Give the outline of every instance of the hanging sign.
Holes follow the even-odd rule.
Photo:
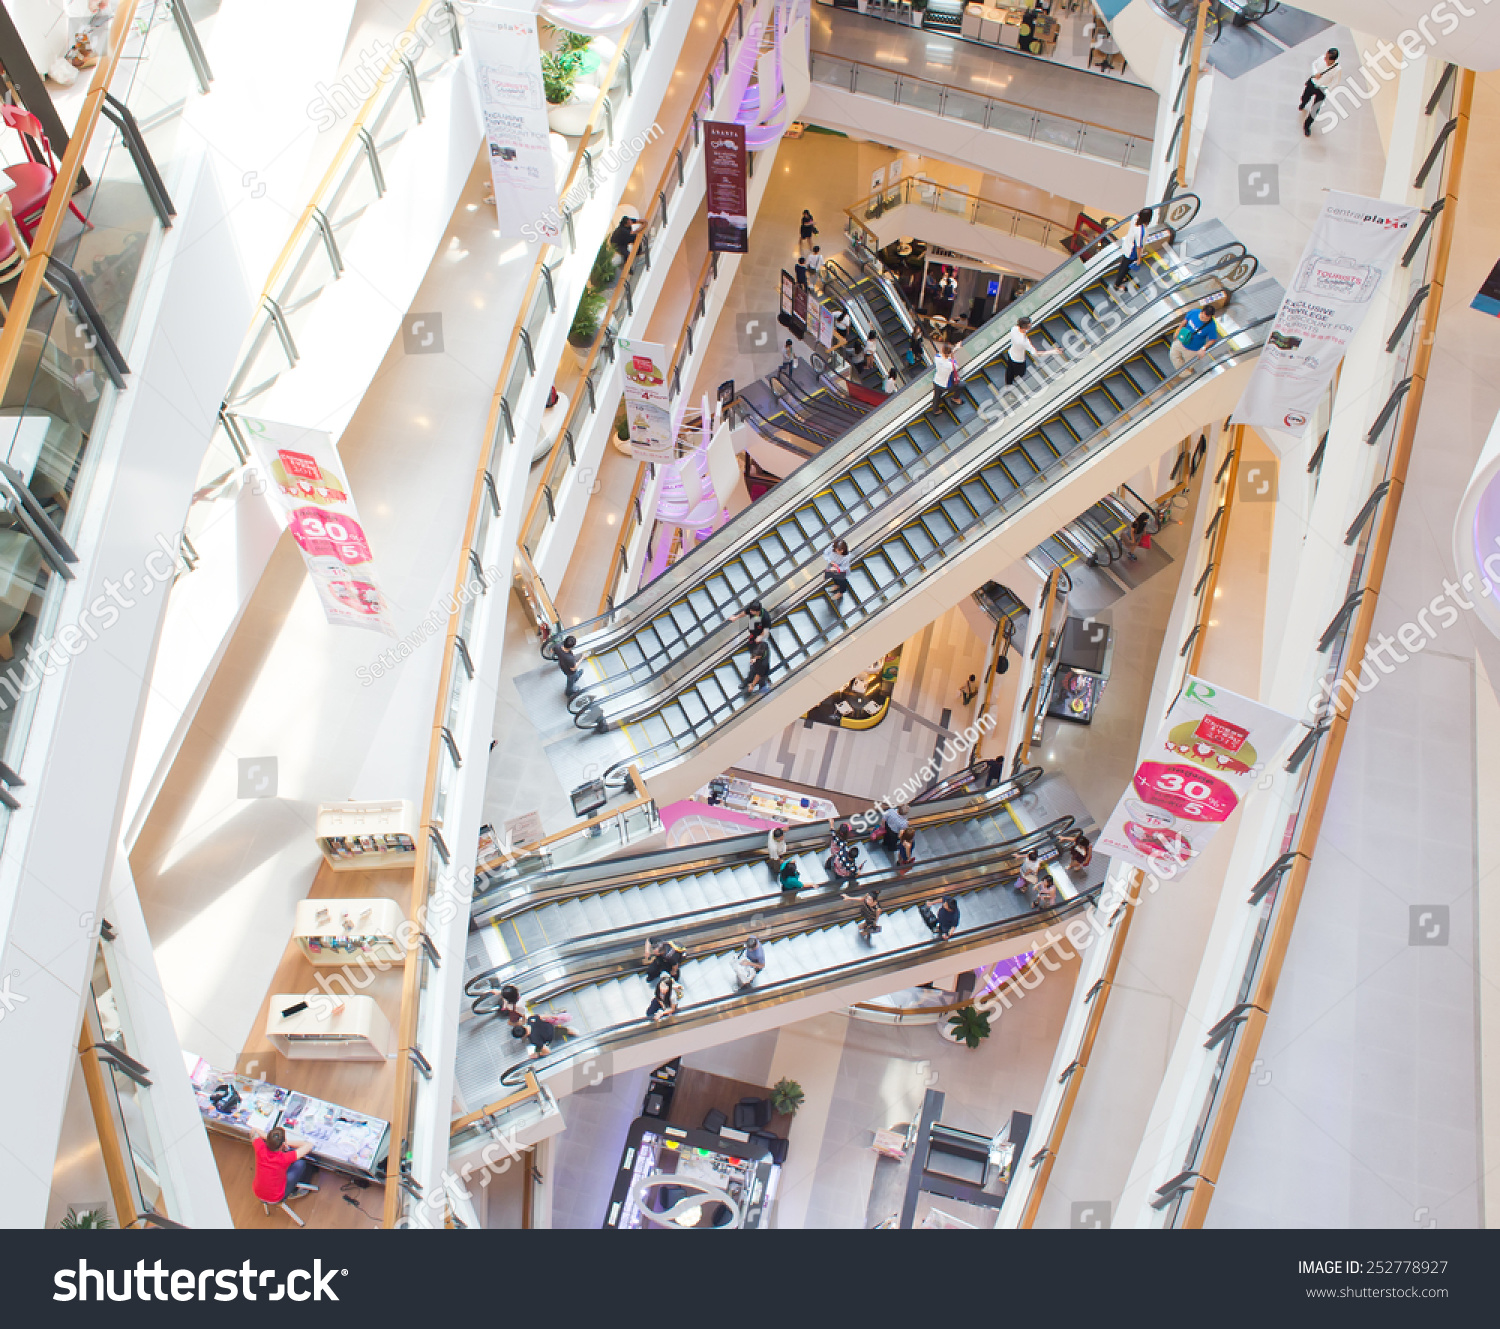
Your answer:
[[[1197,857],[1219,828],[1237,808],[1266,762],[1275,755],[1297,723],[1293,718],[1190,675],[1169,710],[1157,736],[1096,842],[1099,850],[1159,876],[1176,877]]]
[[[372,552],[360,522],[331,436],[325,431],[240,416],[253,453],[266,480],[268,493],[283,511],[287,529],[301,551],[329,624],[369,628],[395,636],[385,601],[379,590]]]
[[[1312,419],[1336,368],[1369,309],[1380,282],[1410,236],[1410,228],[1419,211],[1417,207],[1330,191],[1250,380],[1233,415],[1234,422],[1298,432]]]
[[[703,125],[705,137],[706,199],[709,247],[710,252],[743,253],[748,252],[748,202],[745,127],[740,123],[711,121]]]
[[[669,355],[661,344],[622,339],[616,342],[624,376],[624,398],[631,453],[637,460],[657,462],[674,460],[674,438],[670,408]]]
[[[486,137],[500,236],[555,236],[561,228],[557,216],[558,195],[551,151],[536,18],[532,13],[511,9],[471,8],[465,20],[465,37]]]

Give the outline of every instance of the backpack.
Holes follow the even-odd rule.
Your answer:
[[[918,908],[919,917],[929,930],[935,933],[938,929],[938,923],[934,911],[925,903],[919,903]]]

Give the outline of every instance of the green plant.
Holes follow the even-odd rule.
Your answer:
[[[589,48],[593,38],[588,35],[563,29],[559,29],[560,36],[559,43],[561,53],[565,55],[580,53]]]
[[[580,299],[567,339],[576,346],[590,345],[598,333],[608,301],[607,293],[587,286]]]
[[[80,1212],[71,1212],[58,1223],[57,1228],[62,1229],[110,1229],[114,1227],[113,1222],[103,1210],[88,1210]]]
[[[607,239],[601,246],[592,265],[587,282],[588,287],[595,290],[605,290],[613,285],[616,275],[616,251]]]
[[[777,1113],[790,1116],[795,1114],[802,1105],[805,1097],[803,1089],[798,1082],[783,1077],[772,1087],[770,1097],[773,1108]]]
[[[617,410],[614,422],[614,434],[622,441],[627,441],[629,437],[629,428],[625,404],[622,398]]]
[[[962,1008],[949,1017],[948,1024],[953,1033],[955,1041],[962,1041],[971,1049],[977,1049],[982,1041],[991,1034],[990,1017],[984,1012],[971,1005]]]
[[[576,53],[555,54],[546,52],[540,57],[545,99],[550,105],[559,106],[567,103],[572,97],[581,59]]]

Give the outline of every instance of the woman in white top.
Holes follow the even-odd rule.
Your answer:
[[[1340,72],[1338,63],[1339,53],[1336,48],[1331,48],[1315,60],[1303,90],[1298,109],[1308,111],[1304,123],[1304,135],[1310,137],[1312,124],[1330,89],[1339,82]]]
[[[1033,324],[1029,318],[1021,318],[1011,329],[1004,357],[1005,367],[1005,385],[1010,385],[1026,372],[1030,356],[1059,355],[1063,353],[1060,348],[1038,349],[1031,343],[1028,333]]]
[[[1128,281],[1134,268],[1139,264],[1145,245],[1146,232],[1152,220],[1152,208],[1145,208],[1138,213],[1128,229],[1122,242],[1123,256],[1114,284],[1116,289],[1122,288]]]
[[[936,410],[942,406],[947,393],[957,386],[957,367],[947,348],[943,347],[934,361],[933,372],[933,398],[932,409]]]
[[[768,864],[773,881],[779,880],[781,862],[786,850],[784,829],[780,827],[775,827],[768,832],[766,847]]]

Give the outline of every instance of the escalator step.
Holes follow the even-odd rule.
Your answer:
[[[903,466],[892,452],[882,451],[873,454],[868,458],[870,467],[876,474],[883,486],[902,472]]]
[[[1083,402],[1099,421],[1106,424],[1114,419],[1119,413],[1120,407],[1100,386],[1085,391],[1082,398]]]
[[[1061,415],[1064,420],[1081,441],[1092,437],[1098,426],[1081,405],[1073,403],[1063,408]]]
[[[959,491],[978,515],[983,516],[998,506],[995,496],[976,478],[972,478],[961,485]]]

